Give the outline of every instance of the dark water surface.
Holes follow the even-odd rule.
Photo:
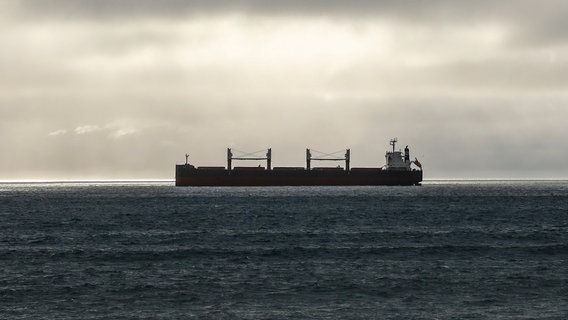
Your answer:
[[[438,181],[425,183],[422,187],[363,187],[177,188],[171,183],[86,183],[0,184],[0,319],[537,319],[566,319],[568,314],[568,181]]]

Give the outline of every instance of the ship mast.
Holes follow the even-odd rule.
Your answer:
[[[392,146],[393,150],[392,152],[394,153],[395,151],[395,146],[397,142],[397,138],[394,138],[390,140],[390,145]]]
[[[248,156],[257,152],[247,154],[243,156],[239,157],[234,157],[231,148],[227,148],[227,168],[230,172],[232,169],[232,160],[266,160],[267,164],[267,170],[271,170],[272,158],[271,148],[267,148],[267,152],[265,157],[262,157]]]
[[[308,171],[311,170],[311,161],[345,161],[346,171],[350,171],[350,149],[347,149],[343,158],[335,158],[329,156],[339,153],[337,152],[329,154],[325,154],[324,153],[322,157],[312,157],[311,151],[310,149],[306,149],[306,168]]]

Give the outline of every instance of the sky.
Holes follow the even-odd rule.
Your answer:
[[[425,179],[463,178],[568,179],[568,2],[564,0],[441,1],[297,0],[281,1],[263,0],[221,1],[141,0],[13,0],[0,3],[0,180],[173,179],[175,163],[184,163],[186,152],[194,165],[225,165],[227,147],[248,152],[272,148],[273,166],[305,166],[305,147],[326,153],[351,148],[352,167],[383,167],[390,138],[398,137],[397,149],[409,145],[412,158],[417,157],[423,165]]]

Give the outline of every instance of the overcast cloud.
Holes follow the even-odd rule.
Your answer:
[[[249,151],[272,147],[275,165],[304,165],[304,147],[330,152],[351,147],[354,166],[382,166],[389,139],[397,136],[425,166],[425,178],[567,178],[568,94],[568,2],[564,1],[203,1],[89,1],[85,0],[33,1],[6,1],[0,4],[0,159],[0,180],[21,179],[120,179],[173,178],[174,164],[183,162],[186,151],[196,165],[224,165],[225,147]]]

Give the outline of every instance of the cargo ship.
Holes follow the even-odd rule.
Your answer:
[[[231,148],[227,148],[227,167],[204,166],[196,167],[188,162],[190,156],[186,154],[185,164],[176,164],[175,181],[175,186],[335,186],[378,185],[420,185],[423,178],[422,166],[418,159],[410,160],[410,154],[408,146],[402,151],[396,149],[397,138],[389,140],[393,151],[387,151],[385,155],[386,164],[382,167],[370,168],[350,168],[351,153],[348,148],[342,158],[327,157],[313,157],[311,149],[306,149],[306,167],[272,167],[272,151],[268,148],[266,154],[260,157],[242,156],[238,157],[234,156]],[[260,166],[233,166],[234,160],[247,160],[266,161],[266,167]],[[312,161],[341,161],[345,163],[344,167],[339,166],[333,167],[312,167]]]

